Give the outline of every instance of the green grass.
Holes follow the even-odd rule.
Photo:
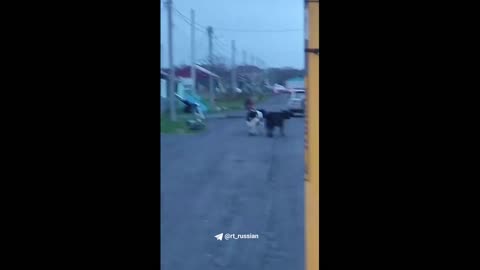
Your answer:
[[[226,108],[226,110],[240,110],[244,108],[244,99],[234,99],[230,100],[218,100],[215,104],[219,107]]]
[[[183,112],[183,108],[184,106],[180,104],[177,108],[177,120],[178,121],[174,122],[169,119],[169,112],[167,111],[161,115],[161,133],[168,134],[191,134],[201,132],[197,131],[190,130],[186,123],[187,120],[190,120],[196,117],[192,114],[188,114]],[[244,103],[247,96],[235,96],[237,97],[220,98],[216,101],[216,105],[220,107],[224,107],[226,109],[222,113],[241,110],[244,110]],[[268,95],[258,95],[254,97],[256,103],[263,101],[268,98]],[[210,104],[208,98],[203,98],[203,102],[204,102],[206,106],[210,107]],[[214,114],[218,112],[210,110],[206,114]]]
[[[259,95],[261,96],[257,96],[257,103],[263,101],[267,99],[269,97],[266,95]]]
[[[220,107],[225,108],[225,111],[231,111],[244,110],[244,103],[246,99],[246,96],[240,96],[236,97],[226,98],[221,98],[217,99],[216,104],[217,107]],[[260,102],[266,99],[268,97],[265,95],[258,95],[254,97],[256,103]],[[209,99],[205,99],[205,105],[211,108]],[[209,113],[213,113],[216,111],[209,111]]]
[[[177,121],[175,122],[170,120],[169,118],[169,114],[167,112],[166,114],[161,116],[161,120],[160,125],[161,129],[161,133],[170,134],[188,134],[197,133],[200,131],[194,131],[189,129],[186,122],[188,119],[192,119],[185,114],[177,114]]]

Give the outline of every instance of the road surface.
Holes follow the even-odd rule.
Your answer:
[[[280,137],[277,130],[274,139],[263,136],[249,137],[243,118],[208,120],[208,130],[199,134],[161,136],[161,270],[213,270],[217,269],[240,270],[300,270],[304,268],[304,118],[292,118],[286,122],[286,137]],[[278,110],[284,108],[287,101],[285,96],[275,96],[258,107],[270,110]],[[214,236],[221,233],[240,234],[258,234],[259,239],[232,239],[219,241]]]

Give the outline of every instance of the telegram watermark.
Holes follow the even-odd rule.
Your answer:
[[[259,235],[250,233],[248,234],[239,234],[221,233],[214,236],[216,239],[222,241],[223,239],[226,240],[235,239],[233,240],[244,239],[250,240],[253,239],[259,239]]]

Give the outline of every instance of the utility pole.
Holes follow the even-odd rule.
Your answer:
[[[209,40],[209,59],[210,65],[213,65],[213,57],[212,52],[213,48],[212,45],[213,29],[210,25],[208,28],[207,26],[207,32]]]
[[[192,90],[195,95],[196,93],[196,77],[195,58],[195,13],[193,9],[191,9],[191,72],[192,86]]]
[[[321,92],[320,85],[320,75],[319,71],[320,61],[320,55],[314,51],[320,49],[320,32],[318,22],[320,18],[320,5],[318,1],[305,1],[306,21],[306,49],[310,49],[313,53],[309,52],[305,53],[308,60],[306,67],[307,74],[306,75],[306,97],[305,150],[306,157],[305,180],[305,256],[305,270],[319,270],[319,253],[320,249],[319,240],[320,221],[319,212],[319,206],[318,202],[321,200],[319,191],[320,183],[320,162],[318,152],[320,143],[319,110],[321,109],[320,102],[320,96]]]
[[[170,68],[169,73],[169,87],[170,121],[176,121],[177,119],[176,115],[175,102],[175,88],[176,84],[175,75],[175,71],[173,59],[173,48],[172,13],[172,7],[173,5],[172,0],[167,0],[166,3],[168,10],[168,39],[169,47],[168,45],[169,60],[169,64]]]
[[[232,75],[232,87],[234,91],[236,90],[237,86],[236,70],[235,61],[236,50],[235,46],[235,42],[236,41],[232,40]]]
[[[210,71],[212,71],[213,67],[213,53],[212,55],[213,47],[212,41],[213,33],[213,29],[210,25],[207,29],[207,32],[209,40],[209,53]],[[209,87],[210,101],[211,106],[212,104],[212,109],[215,108],[214,92],[213,85],[213,78],[210,74],[209,79]]]

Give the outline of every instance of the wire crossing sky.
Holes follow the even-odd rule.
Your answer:
[[[213,55],[224,59],[227,65],[231,65],[231,40],[235,40],[236,52],[235,60],[237,64],[242,64],[243,60],[242,50],[246,52],[247,62],[251,62],[252,56],[263,60],[268,67],[291,67],[303,69],[304,65],[304,17],[303,0],[192,0],[174,0],[172,13],[174,26],[173,33],[174,61],[175,65],[190,64],[190,30],[190,10],[195,9],[195,31],[196,57],[198,61],[208,59],[208,38],[206,29],[209,25],[213,27]],[[163,65],[167,67],[166,57],[168,50],[168,23],[167,10],[162,0],[161,11],[161,36]]]

